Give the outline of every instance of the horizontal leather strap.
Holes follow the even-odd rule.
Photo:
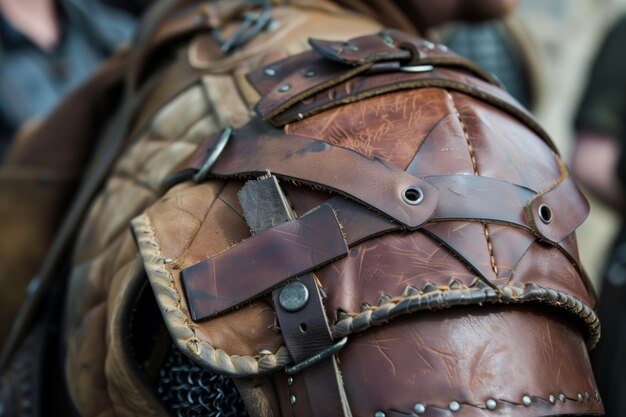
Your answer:
[[[246,177],[265,174],[268,169],[277,176],[321,187],[346,196],[364,204],[386,215],[410,229],[415,229],[428,220],[437,206],[437,190],[430,184],[399,169],[389,165],[378,159],[370,159],[354,151],[331,145],[325,142],[305,137],[276,134],[235,132],[231,138],[219,158],[209,172],[215,177]],[[187,174],[200,169],[211,152],[217,139],[213,137],[202,145],[185,166]],[[402,194],[405,189],[413,186],[419,188],[425,197],[419,205],[408,204],[403,201]],[[183,174],[178,180],[187,179]]]
[[[265,236],[261,233],[208,260],[199,263],[182,271],[182,278],[193,319],[199,321],[220,314],[244,302],[259,296],[285,281],[320,267],[346,254],[340,250],[340,242],[350,247],[379,235],[403,229],[402,227],[347,199],[337,196],[327,201],[323,206],[300,218],[269,229],[277,234]],[[481,176],[457,175],[424,178],[440,189],[440,203],[429,223],[456,220],[465,220],[509,224],[536,233],[526,221],[524,214],[527,204],[532,204],[534,194],[531,190],[502,181]],[[452,247],[477,274],[486,279],[490,277],[480,266]],[[554,217],[553,221],[559,223],[557,229],[564,234],[576,221],[564,215],[560,220]],[[336,230],[333,221],[337,221],[343,233],[341,237],[335,234],[326,235],[327,225],[334,225],[329,230]],[[307,242],[298,248],[289,247],[300,255],[283,252],[283,247],[292,245],[297,236],[297,242]],[[237,276],[256,276],[253,282],[238,282]],[[270,259],[271,254],[280,254],[282,262]],[[334,248],[329,255],[318,257],[320,253],[330,250]],[[306,221],[306,228],[299,224],[301,220]],[[316,221],[320,222],[316,227],[311,224]],[[568,249],[560,247],[566,254]],[[305,255],[303,251],[317,257]]]
[[[322,205],[316,210],[293,221],[287,222],[258,233],[253,237],[244,241],[221,254],[182,270],[181,277],[192,319],[198,321],[208,318],[233,308],[244,302],[269,291],[287,277],[301,275],[347,254],[348,250],[341,228],[330,205]],[[240,277],[254,277],[246,281]],[[280,277],[277,283],[276,277]]]
[[[449,50],[446,46],[422,39],[394,29],[386,29],[375,35],[369,35],[355,38],[347,42],[310,39],[309,43],[316,52],[330,60],[352,66],[359,66],[370,62],[374,63],[388,61],[404,61],[412,65],[423,65],[454,66],[469,72],[489,83],[496,85],[501,85],[489,73],[472,62]]]

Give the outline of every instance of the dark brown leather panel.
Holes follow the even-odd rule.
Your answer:
[[[348,395],[354,414],[358,416],[373,416],[376,411],[381,411],[390,416],[412,416],[417,403],[425,404],[425,416],[457,415],[462,416],[546,416],[558,414],[602,414],[602,406],[596,399],[596,388],[588,362],[586,349],[575,324],[555,310],[536,306],[482,306],[467,306],[436,312],[427,312],[378,328],[360,336],[354,336],[340,357]],[[496,400],[496,410],[488,411],[486,403],[490,398]],[[451,401],[457,401],[461,408],[455,413],[450,413]],[[530,406],[523,405],[523,396],[530,396]],[[558,399],[562,393],[565,398],[564,403]],[[554,396],[556,401],[552,404],[550,395]],[[577,400],[580,392],[584,400]]]

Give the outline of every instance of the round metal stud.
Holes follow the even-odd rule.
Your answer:
[[[305,307],[309,299],[309,292],[306,286],[301,281],[293,281],[284,286],[281,290],[279,296],[279,302],[281,307],[288,312],[296,312]]]
[[[272,68],[267,68],[264,70],[264,74],[269,75],[267,76],[272,76],[276,75],[276,70]]]
[[[545,224],[550,224],[552,220],[553,216],[551,209],[546,205],[545,204],[541,204],[538,209],[538,214],[541,221]]]
[[[599,404],[601,402],[601,398],[599,394],[599,392],[596,392],[595,394],[596,400]]]
[[[555,404],[556,402],[556,397],[553,395],[549,395],[548,399],[551,404]]]
[[[492,399],[488,399],[486,402],[486,405],[487,409],[491,410],[495,410],[497,406],[497,404],[496,400]]]
[[[591,398],[591,396],[589,392],[585,392],[585,398],[588,402]]]
[[[448,408],[453,412],[456,412],[460,410],[460,404],[456,401],[451,401],[449,404]]]
[[[291,85],[289,84],[284,84],[278,88],[278,92],[284,93],[285,92],[289,91],[291,89]]]
[[[578,401],[581,401],[582,402],[584,398],[582,393],[578,393],[577,396]]]
[[[559,395],[559,400],[564,403],[566,402],[566,398],[564,394],[562,393],[560,394]]]
[[[305,73],[305,77],[308,78],[314,77],[316,74],[317,73],[313,70],[310,70]]]
[[[287,384],[288,386],[292,386],[294,381],[293,377],[289,376],[287,379]]]
[[[419,187],[415,186],[409,186],[402,191],[401,196],[404,202],[411,205],[418,205],[424,200],[424,195],[422,191]]]
[[[426,409],[426,408],[425,404],[421,403],[416,403],[414,406],[413,411],[418,415],[425,413]]]
[[[432,42],[425,40],[422,42],[422,46],[427,49],[435,49],[436,45]]]
[[[446,45],[442,44],[438,44],[437,46],[437,50],[438,49],[443,52],[447,52],[449,48]]]
[[[260,349],[258,353],[260,354],[258,355],[269,355],[273,353],[270,349],[264,348],[262,349]]]
[[[530,397],[531,396],[525,395],[522,397],[522,401],[523,405],[527,407],[531,405],[532,401]]]
[[[374,413],[374,417],[386,417],[386,414],[385,413],[381,411],[378,411]]]
[[[289,401],[292,406],[294,406],[296,404],[297,400],[296,396],[292,394],[291,396],[290,394]]]
[[[173,262],[174,260],[171,258],[166,258],[164,261],[165,264],[169,264]]]
[[[358,46],[355,45],[350,43],[347,43],[346,45],[346,49],[352,52],[358,52],[359,50]]]

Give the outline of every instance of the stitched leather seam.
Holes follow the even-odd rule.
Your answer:
[[[451,93],[446,90],[446,93],[455,112],[462,129],[465,140],[467,144],[468,150],[473,167],[474,175],[479,176],[477,161],[473,146],[469,138],[469,134],[466,126],[462,119],[460,112]],[[487,223],[483,222],[482,225],[487,244],[487,248],[489,253],[491,268],[497,277],[498,271],[493,250],[493,247],[488,230]]]
[[[422,290],[408,285],[402,296],[394,297],[386,296],[381,298],[381,305],[368,307],[356,315],[341,313],[340,318],[333,328],[333,337],[337,339],[351,334],[361,332],[386,323],[397,317],[423,310],[436,310],[448,308],[458,305],[503,304],[518,304],[530,302],[538,302],[564,309],[583,321],[588,330],[588,348],[593,348],[599,339],[600,331],[600,322],[592,309],[579,300],[568,294],[552,289],[539,286],[535,284],[505,285],[500,287],[496,290],[487,286],[481,280],[477,280],[469,287],[454,281],[447,286],[436,286],[431,283],[427,283]]]

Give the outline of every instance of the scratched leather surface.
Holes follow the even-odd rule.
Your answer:
[[[452,415],[448,408],[453,400],[460,403],[460,416],[544,416],[560,414],[600,414],[602,410],[589,366],[585,344],[587,330],[573,313],[534,303],[513,306],[489,305],[450,306],[445,311],[415,313],[353,336],[340,357],[347,394],[355,416],[372,416],[378,410],[389,416],[412,416],[415,403],[426,403],[428,416]],[[283,127],[286,133],[314,138],[383,160],[414,175],[479,175],[503,180],[540,192],[553,188],[564,176],[556,155],[542,139],[512,116],[465,94],[438,88],[424,88],[385,94],[332,109]],[[315,272],[328,293],[327,312],[333,324],[406,296],[407,291],[444,293],[453,289],[471,289],[484,279],[497,288],[535,286],[556,290],[590,307],[593,302],[583,278],[564,252],[539,240],[528,232],[508,225],[453,221],[427,225],[423,231],[393,233],[369,240],[351,249],[349,255]],[[146,267],[169,329],[181,349],[207,366],[246,376],[285,365],[285,354],[280,336],[275,332],[271,298],[263,297],[219,318],[195,323],[190,320],[180,280],[181,270],[226,250],[249,235],[235,195],[242,183],[212,180],[198,185],[184,183],[173,188],[134,222]],[[289,396],[294,392],[301,402],[308,399],[297,383],[288,391],[285,376],[279,373],[262,384],[270,402],[278,400],[283,415],[290,415]],[[283,187],[297,214],[305,213],[330,197],[328,193],[284,182]],[[447,247],[451,245],[480,266],[486,277],[480,277]],[[563,240],[570,252],[577,253],[574,235]],[[487,410],[488,399],[497,399],[497,410]],[[530,397],[530,405],[523,404],[524,395]],[[251,359],[247,362],[239,361],[243,355]]]
[[[90,208],[74,251],[67,298],[66,325],[67,352],[65,366],[68,386],[73,401],[81,416],[164,415],[164,410],[141,377],[127,346],[127,305],[134,303],[136,283],[146,278],[128,225],[131,219],[140,213],[157,198],[161,181],[180,161],[191,153],[202,139],[228,124],[241,125],[250,117],[250,109],[258,96],[242,77],[248,68],[257,65],[259,61],[270,61],[302,51],[308,37],[323,33],[332,38],[347,38],[377,30],[378,26],[369,20],[339,11],[334,6],[320,2],[314,5],[275,7],[279,24],[277,31],[262,34],[228,59],[213,55],[200,55],[201,48],[211,36],[208,32],[201,33],[181,47],[178,59],[185,59],[206,74],[201,80],[156,106],[149,101],[145,103],[132,130],[134,143],[117,162],[112,174]],[[216,204],[215,209],[224,231],[216,242],[229,245],[244,238],[248,231],[228,206]],[[193,215],[206,209],[201,206],[223,187],[215,183],[198,187],[196,204],[191,204],[189,210]],[[204,217],[198,213],[199,219],[178,214],[182,229],[171,231],[174,236],[182,236],[186,225],[197,227]],[[158,81],[150,100],[163,100]],[[198,12],[192,8],[189,12],[195,20]],[[242,324],[238,335],[245,334]],[[185,197],[187,203],[195,202]]]

